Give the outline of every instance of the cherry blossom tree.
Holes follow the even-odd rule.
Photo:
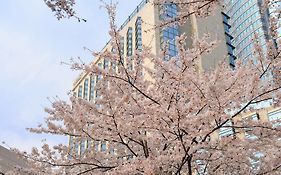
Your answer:
[[[216,174],[281,174],[281,132],[280,121],[273,123],[249,119],[245,121],[241,118],[246,112],[259,110],[254,106],[268,100],[273,107],[280,106],[281,93],[281,66],[280,47],[277,30],[280,26],[276,17],[271,19],[271,37],[267,43],[267,51],[262,48],[257,39],[252,39],[255,44],[255,59],[237,61],[234,68],[229,66],[226,62],[221,62],[214,70],[198,71],[198,61],[204,54],[208,54],[216,46],[216,42],[210,42],[207,35],[194,39],[193,47],[188,49],[185,45],[186,36],[184,34],[177,38],[178,55],[167,60],[168,52],[165,48],[159,56],[151,54],[150,48],[145,46],[141,52],[136,51],[132,56],[135,69],[131,69],[123,62],[119,32],[115,22],[116,4],[104,5],[109,13],[111,44],[116,52],[94,53],[101,59],[107,58],[116,63],[117,69],[112,66],[106,71],[93,64],[73,63],[71,68],[85,71],[89,74],[101,74],[103,78],[99,82],[96,88],[101,94],[99,100],[89,101],[74,96],[70,96],[70,102],[58,100],[52,102],[52,107],[46,109],[48,116],[44,125],[29,129],[31,132],[70,136],[79,141],[86,139],[95,142],[96,140],[108,142],[109,148],[107,152],[95,151],[91,146],[80,155],[75,154],[67,145],[60,144],[52,148],[46,143],[41,150],[34,147],[31,154],[21,153],[30,163],[30,169],[18,170],[30,174],[135,174],[162,174]],[[195,1],[191,0],[174,0],[180,9],[188,9],[180,13],[176,18],[163,22],[160,27],[176,24],[180,25],[193,14],[199,17],[205,17],[210,14],[215,6],[222,5],[218,0]],[[75,15],[71,10],[75,2],[71,0],[46,0],[47,5],[58,13],[58,18]],[[227,137],[218,137],[219,130],[230,128],[235,132]],[[266,6],[277,5],[280,1],[271,0],[265,2]],[[247,133],[252,138],[238,137],[242,133]],[[159,0],[154,5],[160,5],[169,1]],[[147,59],[151,62],[150,67],[144,64]],[[275,13],[280,15],[280,10]]]
[[[79,22],[82,21],[86,22],[86,19],[80,18],[82,17],[77,16],[75,10],[73,8],[76,3],[75,0],[44,0],[44,1],[49,8],[54,12],[57,19],[59,20],[65,18],[69,18],[73,17],[77,19]]]

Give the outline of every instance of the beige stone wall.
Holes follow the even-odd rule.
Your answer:
[[[219,62],[224,60],[227,61],[227,50],[225,34],[223,23],[223,18],[221,12],[222,11],[218,8],[212,15],[206,18],[196,18],[195,15],[192,15],[183,26],[180,27],[180,31],[181,33],[185,33],[187,36],[186,44],[188,48],[192,48],[193,40],[195,38],[200,38],[205,34],[209,34],[210,36],[210,41],[218,40],[218,45],[210,54],[206,54],[202,55],[201,61],[198,63],[199,68],[205,70],[210,70],[215,68],[215,67]]]
[[[217,9],[214,14],[214,15],[207,18],[201,18],[199,19],[192,17],[184,25],[179,28],[180,33],[186,33],[187,37],[186,43],[188,48],[192,48],[193,37],[202,37],[204,33],[209,33],[211,37],[210,41],[211,40],[218,40],[218,46],[209,54],[203,55],[199,63],[199,69],[207,70],[214,69],[218,62],[223,61],[223,60],[227,61],[227,50],[224,31],[222,15],[220,9]],[[160,29],[155,27],[160,23],[159,18],[159,11],[158,6],[154,6],[150,1],[141,8],[142,9],[137,10],[135,15],[129,19],[128,23],[122,27],[120,31],[120,35],[124,37],[124,45],[125,43],[124,51],[125,57],[127,52],[126,45],[126,37],[129,26],[133,28],[133,36],[132,40],[133,46],[133,52],[135,49],[135,24],[137,17],[141,17],[143,21],[142,24],[142,42],[144,46],[151,47],[152,54],[159,55],[160,53]],[[75,82],[73,86],[73,91],[78,93],[79,84],[83,86],[85,78],[89,78],[89,75],[82,73]],[[152,68],[153,64],[151,63],[150,58],[144,60],[144,65]],[[110,51],[111,49],[110,43],[108,43],[101,52]],[[96,64],[100,61],[103,65],[103,61],[98,58],[92,64]],[[126,64],[126,58],[125,61]]]
[[[133,53],[136,48],[135,47],[135,23],[138,17],[139,17],[143,20],[142,25],[142,41],[143,45],[151,48],[152,55],[153,54],[158,55],[160,49],[159,30],[155,29],[156,25],[159,20],[158,7],[154,6],[151,2],[147,2],[143,7],[138,10],[138,8],[136,8],[136,14],[131,17],[128,18],[129,20],[127,24],[123,26],[122,27],[119,32],[120,35],[124,37],[124,55],[126,59],[127,48],[126,47],[126,37],[129,27],[132,27],[133,31],[132,43],[133,47]],[[82,94],[84,94],[84,82],[86,78],[90,79],[90,75],[86,74],[87,73],[82,73],[76,80],[73,85],[73,92],[74,92],[78,94],[78,90],[80,85],[82,86]],[[110,43],[107,43],[100,53],[102,53],[106,51],[111,51],[111,47]],[[102,61],[99,57],[91,64],[95,64],[102,63],[103,65],[103,59]],[[144,61],[144,65],[148,66],[152,66],[149,58]],[[125,62],[126,64],[126,60],[125,58]]]
[[[209,33],[211,38],[210,40],[215,40],[219,41],[217,46],[210,54],[206,55],[206,54],[202,56],[202,67],[205,71],[206,70],[214,69],[217,64],[227,58],[227,49],[225,36],[225,32],[223,24],[223,19],[220,8],[219,10],[218,8],[213,15],[207,18],[205,18],[197,20],[198,28],[198,35],[203,37],[204,33]]]
[[[136,48],[135,34],[135,24],[138,17],[141,17],[142,21],[142,44],[147,47],[150,47],[152,54],[159,55],[160,46],[159,41],[160,43],[159,30],[155,29],[156,25],[159,21],[158,7],[154,6],[151,2],[147,2],[142,8],[136,8],[136,14],[132,16],[132,15],[127,19],[127,23],[120,28],[119,33],[124,39],[124,54],[125,66],[126,64],[126,57],[127,50],[126,46],[127,32],[130,26],[133,30],[132,45],[133,54]],[[95,78],[95,85],[96,83],[95,75],[91,75],[86,73],[82,73],[74,82],[72,91],[78,95],[79,87],[82,86],[82,98],[84,98],[84,83],[87,78],[88,80],[89,87],[88,90],[88,97],[85,98],[89,100],[91,78]],[[107,51],[111,51],[111,46],[109,41],[101,51],[102,54]],[[150,58],[144,59],[144,66],[154,67],[151,62]],[[103,66],[104,60],[98,57],[94,60],[92,64],[98,65],[100,62]],[[81,154],[81,142],[78,148],[78,153]],[[145,74],[145,78],[147,79],[151,78]],[[93,101],[96,95],[96,91],[94,91],[94,96]],[[76,143],[75,138],[73,138],[73,142]],[[93,146],[93,141],[90,145]],[[88,143],[85,143],[86,148]],[[70,138],[69,141],[69,147],[70,145]],[[108,148],[108,143],[106,143],[106,144]],[[70,150],[73,151],[75,150]]]

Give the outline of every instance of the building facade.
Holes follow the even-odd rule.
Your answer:
[[[255,54],[253,53],[254,47],[254,43],[253,41],[255,33],[259,37],[257,38],[263,49],[264,53],[267,51],[266,42],[271,39],[269,35],[270,30],[269,23],[269,19],[272,15],[276,15],[274,10],[280,8],[280,3],[277,2],[275,7],[276,9],[263,9],[263,0],[225,0],[226,7],[225,8],[225,14],[227,17],[227,22],[230,28],[226,29],[232,38],[232,47],[236,49],[233,50],[233,57],[244,60],[253,59]],[[275,109],[271,107],[270,102],[265,102],[254,107],[259,111],[262,109],[261,112],[257,112],[250,114],[246,114],[241,118],[248,118],[248,116],[252,116],[253,119],[258,120],[269,122],[276,120],[281,118],[281,111],[277,108]],[[223,137],[226,136],[232,135],[235,131],[231,128],[223,128],[219,135]],[[279,39],[281,34],[279,27]],[[230,121],[227,125],[231,125]],[[280,19],[279,24],[280,26]]]
[[[176,37],[184,33],[187,35],[186,44],[188,48],[192,48],[193,38],[202,36],[206,33],[210,34],[212,40],[220,40],[219,44],[210,54],[202,56],[201,60],[198,64],[200,69],[205,70],[214,69],[217,64],[221,61],[227,61],[231,67],[235,67],[235,59],[241,59],[246,60],[253,57],[253,44],[252,40],[254,33],[258,33],[259,41],[263,46],[264,50],[266,50],[265,46],[266,42],[269,38],[268,33],[268,14],[261,14],[261,0],[230,0],[226,3],[230,5],[223,12],[219,9],[216,10],[214,15],[204,19],[198,19],[193,16],[190,17],[183,26],[177,26],[175,25],[164,28],[154,28],[163,20],[175,17],[178,12],[177,6],[173,4],[166,4],[165,10],[161,10],[159,6],[156,6],[147,0],[143,0],[136,8],[119,29],[119,33],[122,38],[120,44],[123,61],[131,70],[135,67],[131,63],[131,56],[137,51],[141,52],[144,46],[150,47],[152,54],[159,56],[165,42],[170,56],[162,59],[170,59],[170,57],[176,57],[178,53],[175,41]],[[91,74],[83,73],[74,81],[72,90],[74,95],[85,100],[93,101],[100,98],[100,93],[95,87],[102,78],[102,74]],[[69,145],[70,151],[76,155],[81,155],[87,149],[110,154],[116,152],[115,148],[110,147],[109,143],[105,141],[86,139],[78,140],[74,137],[69,137]],[[268,107],[254,112],[241,114],[236,120],[242,121],[255,120],[260,120],[264,122],[269,122],[279,126],[281,124],[274,122],[281,119],[281,108]],[[229,126],[238,121],[230,121],[217,132],[212,135],[213,139],[218,140],[234,136],[236,132]],[[98,65],[101,68],[106,70],[112,67],[118,68],[117,64],[109,60],[97,57],[92,64]],[[246,130],[235,136],[244,139],[256,139],[256,136],[250,134]],[[102,50],[101,53],[108,51],[113,51],[109,41]],[[149,58],[143,62],[146,66],[150,64]],[[198,165],[202,164],[202,170],[204,170],[204,164],[198,160]],[[252,166],[258,166],[259,161],[255,161]]]
[[[233,37],[233,45],[236,49],[234,51],[234,55],[239,59],[246,60],[250,58],[253,58],[253,54],[254,44],[252,41],[255,33],[258,34],[258,39],[265,52],[266,50],[266,42],[269,38],[269,11],[262,12],[262,0],[226,0],[226,13],[229,17],[229,23],[231,27],[229,31],[231,36]]]
[[[165,43],[168,50],[168,57],[162,59],[170,59],[170,57],[176,57],[178,53],[176,46],[176,37],[183,33],[186,33],[188,39],[186,41],[187,47],[192,48],[192,38],[195,36],[201,36],[205,33],[209,33],[212,39],[216,39],[221,41],[211,54],[207,55],[203,55],[199,63],[199,68],[203,70],[213,69],[219,62],[225,60],[232,66],[234,66],[234,59],[233,52],[234,48],[231,43],[232,38],[229,32],[230,25],[228,23],[229,17],[219,9],[211,16],[206,19],[196,19],[195,16],[191,17],[184,26],[177,26],[175,25],[163,28],[157,27],[163,20],[175,17],[178,12],[177,6],[173,4],[168,4],[163,7],[158,6],[147,0],[142,0],[141,2],[121,26],[119,29],[119,33],[121,37],[120,46],[121,53],[125,63],[128,67],[128,69],[133,69],[134,67],[131,63],[131,56],[137,51],[141,52],[144,46],[150,47],[153,55],[160,55]],[[72,91],[75,96],[91,101],[93,101],[100,98],[100,94],[95,88],[96,85],[103,76],[100,74],[93,74],[83,73],[74,81]],[[70,151],[75,152],[76,155],[80,155],[88,148],[93,148],[95,151],[108,152],[114,151],[107,142],[87,140],[78,141],[73,137],[69,137],[69,143]],[[119,69],[115,62],[97,57],[92,64],[98,65],[101,68],[106,70],[112,67]],[[108,51],[113,51],[109,41],[101,51],[101,53]],[[143,64],[149,67],[151,63],[148,58],[145,59]]]

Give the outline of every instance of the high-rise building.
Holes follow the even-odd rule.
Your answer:
[[[235,47],[234,54],[237,58],[245,60],[253,57],[253,53],[254,45],[253,40],[255,32],[258,34],[258,39],[265,52],[266,50],[266,42],[269,38],[269,10],[265,11],[262,10],[262,0],[226,0],[226,13],[229,17],[229,23],[231,27],[229,31],[231,36],[233,37],[233,46]]]
[[[253,40],[256,33],[259,44],[261,44],[264,54],[267,51],[266,42],[271,39],[269,34],[270,30],[269,23],[269,19],[272,15],[276,15],[275,10],[281,6],[279,2],[276,3],[275,9],[266,9],[263,5],[263,0],[225,0],[226,7],[225,8],[225,13],[228,17],[228,23],[230,28],[227,30],[232,37],[232,42],[234,50],[233,53],[237,59],[241,59],[245,61],[249,59],[254,59],[254,44]],[[264,108],[262,114],[252,113],[252,119],[257,120],[257,119],[269,122],[273,120],[272,116],[276,116],[274,120],[281,118],[281,113],[279,109],[273,109],[270,105],[270,101],[266,101],[255,106],[256,109]],[[231,128],[222,128],[220,134],[222,136],[228,136],[233,134],[234,130]],[[281,33],[279,28],[279,37],[280,39]],[[241,118],[247,118],[248,114]],[[227,125],[231,125],[230,121]],[[277,112],[270,112],[272,111],[279,111]]]
[[[227,21],[229,17],[219,9],[216,10],[214,15],[204,19],[197,19],[194,15],[182,26],[173,25],[163,28],[157,27],[163,20],[175,17],[178,12],[177,6],[173,4],[167,4],[160,7],[147,0],[142,0],[141,2],[122,25],[119,29],[119,34],[122,38],[120,42],[120,48],[124,64],[129,69],[134,69],[134,65],[132,63],[132,56],[137,49],[140,53],[145,45],[146,46],[150,47],[152,54],[159,55],[165,43],[169,53],[167,57],[162,59],[169,59],[172,57],[176,57],[178,53],[175,40],[180,34],[185,33],[188,39],[186,41],[187,47],[192,48],[193,38],[197,36],[201,36],[205,33],[209,33],[212,39],[220,40],[218,45],[210,55],[203,55],[198,65],[199,69],[206,70],[214,68],[218,63],[220,61],[226,60],[230,65],[234,66],[234,59],[233,52],[234,48],[231,43],[232,37],[229,33],[230,26]],[[98,82],[102,78],[102,74],[95,74],[83,73],[74,81],[72,91],[75,96],[91,101],[93,101],[100,97],[100,93],[95,87]],[[96,151],[107,152],[112,151],[108,143],[96,140],[94,142],[90,140],[86,139],[78,141],[73,137],[69,137],[69,146],[71,151],[76,152],[78,155],[83,153],[86,148],[93,147]],[[101,68],[106,70],[111,67],[115,70],[118,69],[117,64],[107,59],[97,57],[92,64],[96,64]],[[107,51],[114,52],[109,41],[102,50],[101,54]],[[143,64],[150,64],[149,58],[146,59]]]

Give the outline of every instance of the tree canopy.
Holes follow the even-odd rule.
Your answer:
[[[153,55],[149,47],[144,46],[142,52],[133,52],[132,59],[135,66],[133,71],[124,63],[120,43],[121,36],[115,23],[116,4],[105,4],[106,9],[109,15],[111,44],[115,52],[97,53],[99,59],[108,59],[118,65],[117,71],[112,65],[106,70],[94,64],[73,63],[72,68],[80,70],[92,75],[101,74],[102,78],[95,88],[100,91],[100,99],[93,101],[88,101],[71,95],[70,102],[59,100],[52,102],[52,107],[46,109],[48,116],[45,124],[28,130],[37,133],[45,133],[59,135],[70,136],[79,141],[86,139],[93,141],[103,141],[109,143],[111,149],[105,152],[86,149],[84,153],[80,155],[73,153],[67,145],[60,144],[52,148],[46,143],[40,152],[38,148],[33,149],[31,154],[21,153],[30,163],[30,168],[26,170],[19,170],[32,174],[154,174],[236,174],[280,174],[281,170],[281,135],[280,120],[272,123],[251,119],[243,120],[243,114],[259,110],[254,107],[265,101],[270,102],[271,106],[276,107],[280,106],[281,85],[280,72],[281,61],[280,52],[280,39],[278,39],[278,18],[274,17],[270,20],[270,29],[271,35],[266,44],[268,48],[265,52],[257,39],[253,38],[255,44],[254,59],[244,60],[238,60],[233,69],[225,61],[218,64],[214,70],[198,71],[198,61],[204,54],[208,54],[215,47],[216,42],[210,42],[207,34],[194,39],[192,48],[187,49],[185,45],[186,36],[184,34],[177,38],[178,55],[169,59],[164,59],[167,54],[165,49],[158,55]],[[203,18],[211,14],[214,7],[223,5],[222,1],[214,0],[199,1],[187,0],[175,0],[171,2],[175,4],[183,11],[174,18],[166,21],[155,27],[164,27],[168,25],[180,25],[192,15]],[[45,0],[46,4],[55,12],[58,18],[76,16],[73,10],[74,0]],[[218,137],[218,131],[229,128],[233,129],[234,133],[227,137]],[[281,2],[272,0],[264,2],[265,10]],[[167,0],[158,0],[155,5],[167,4]],[[143,63],[148,59],[153,66],[147,66]],[[252,136],[248,138],[238,136],[245,133]],[[280,17],[280,10],[276,12]]]

